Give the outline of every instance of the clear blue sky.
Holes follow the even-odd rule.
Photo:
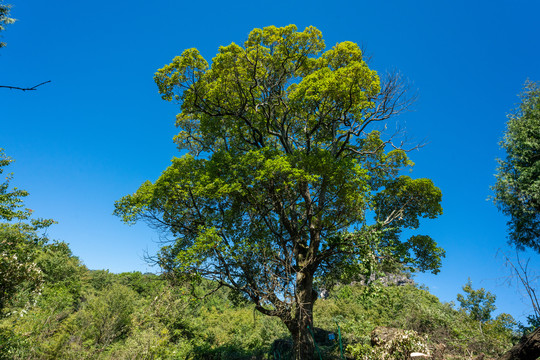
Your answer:
[[[509,249],[506,245],[506,220],[487,199],[494,181],[496,158],[504,155],[497,146],[505,128],[506,115],[519,100],[517,95],[526,79],[540,80],[540,33],[538,29],[539,1],[532,1],[310,1],[206,2],[159,0],[151,2],[111,0],[104,2],[13,0],[12,16],[19,20],[1,34],[8,46],[0,50],[0,85],[32,86],[48,79],[53,81],[31,93],[0,89],[0,145],[17,162],[10,168],[15,174],[13,184],[30,192],[27,204],[37,216],[54,218],[60,223],[49,230],[51,237],[65,241],[89,268],[114,271],[151,270],[142,258],[145,250],[156,252],[159,236],[142,224],[130,228],[112,215],[114,201],[136,190],[146,179],[155,180],[177,153],[173,140],[176,106],[161,100],[152,79],[154,72],[188,47],[197,47],[207,59],[212,59],[220,45],[243,42],[252,28],[271,25],[282,26],[294,23],[301,29],[312,24],[323,32],[327,46],[344,40],[363,44],[374,58],[369,65],[377,70],[399,69],[412,83],[419,96],[413,111],[398,118],[412,141],[428,140],[427,146],[410,155],[417,164],[411,176],[432,178],[443,191],[444,216],[424,223],[420,232],[432,235],[448,253],[439,276],[423,275],[416,278],[444,301],[452,301],[470,276],[474,287],[484,287],[497,295],[498,312],[508,312],[520,319],[529,310],[514,287],[502,284],[508,273],[496,251]],[[538,269],[538,255],[531,260],[534,268]]]

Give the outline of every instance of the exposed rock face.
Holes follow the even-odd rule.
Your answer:
[[[414,280],[410,278],[405,274],[398,274],[388,273],[381,276],[377,276],[373,274],[368,278],[364,276],[359,276],[359,283],[362,285],[368,285],[375,281],[379,281],[385,286],[395,285],[398,286],[414,285],[415,284]]]
[[[523,337],[518,344],[517,344],[501,357],[500,356],[499,360],[520,360],[527,359],[534,360],[540,358],[540,328],[537,328],[536,330],[527,336]]]
[[[398,274],[388,273],[381,276],[377,276],[373,273],[369,278],[362,275],[357,275],[357,281],[353,281],[351,285],[358,284],[364,286],[368,285],[378,280],[383,286],[398,286],[415,285],[414,279],[409,278],[407,274]],[[326,289],[321,289],[319,292],[319,297],[323,300],[327,299],[330,295],[330,291]]]
[[[330,294],[328,290],[324,289],[319,293],[320,298],[324,300],[328,298]]]

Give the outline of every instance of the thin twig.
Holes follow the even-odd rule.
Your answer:
[[[43,82],[34,86],[29,88],[25,88],[13,86],[10,86],[0,85],[0,88],[5,88],[24,91],[28,91],[35,90],[40,86],[51,82],[51,80],[50,80]]]

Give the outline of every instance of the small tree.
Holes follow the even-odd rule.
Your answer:
[[[540,89],[538,84],[528,81],[525,85],[521,97],[522,102],[508,117],[507,129],[504,137],[500,144],[506,152],[506,160],[499,160],[499,166],[497,170],[497,181],[493,189],[495,193],[494,201],[500,211],[511,218],[508,222],[509,230],[509,241],[521,249],[528,247],[540,253]]]
[[[172,244],[162,248],[157,260],[166,273],[191,279],[210,278],[215,286],[226,286],[248,298],[261,313],[281,318],[293,337],[295,359],[312,359],[314,347],[308,329],[313,326],[313,305],[317,298],[314,278],[328,283],[348,272],[371,271],[380,262],[398,262],[427,271],[437,272],[444,253],[429,236],[419,235],[400,241],[402,228],[417,228],[421,217],[433,218],[442,213],[440,190],[429,180],[399,176],[400,170],[412,165],[404,149],[385,136],[376,125],[403,111],[409,103],[399,76],[389,76],[384,81],[364,63],[362,51],[354,42],[343,42],[326,51],[321,32],[312,26],[299,33],[293,24],[283,28],[270,27],[252,30],[243,46],[233,43],[220,49],[210,66],[196,49],[188,49],[156,73],[155,79],[164,100],[178,102],[182,108],[175,121],[181,132],[174,138],[179,148],[188,152],[183,157],[173,159],[172,164],[155,183],[145,182],[137,192],[117,201],[115,213],[128,222],[144,220],[172,235]]]
[[[466,297],[461,294],[457,294],[457,300],[459,301],[461,309],[466,310],[473,319],[482,323],[491,319],[491,314],[496,308],[494,304],[497,297],[489,292],[487,292],[483,287],[477,290],[473,290],[470,278],[465,286],[461,287],[466,294]]]

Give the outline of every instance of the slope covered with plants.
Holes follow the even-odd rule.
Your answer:
[[[44,281],[40,293],[30,298],[25,284],[21,284],[16,295],[5,309],[0,323],[1,357],[5,359],[253,359],[287,358],[288,331],[277,319],[262,316],[239,295],[224,289],[204,298],[198,298],[209,284],[202,283],[195,289],[184,286],[173,286],[162,276],[137,272],[117,274],[102,270],[87,270],[64,243],[50,243],[39,248],[34,263],[42,272]],[[378,356],[371,344],[371,333],[378,327],[396,328],[414,331],[412,338],[419,340],[432,355],[447,359],[460,359],[483,353],[489,358],[496,358],[512,346],[516,340],[515,323],[508,314],[480,322],[471,313],[454,309],[453,304],[442,303],[425,289],[413,286],[339,285],[327,299],[317,301],[315,307],[317,352],[325,359],[342,358],[339,337],[342,341],[343,357],[350,359],[372,359]],[[327,335],[318,328],[335,334],[335,341],[320,340],[320,332]]]

